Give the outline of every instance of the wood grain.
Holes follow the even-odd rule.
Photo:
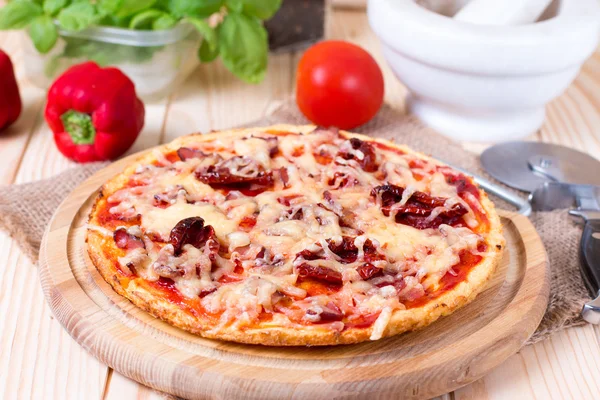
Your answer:
[[[194,398],[225,396],[230,399],[297,397],[301,398],[328,397],[340,392],[349,397],[372,395],[389,398],[399,395],[405,398],[425,398],[442,394],[479,378],[519,349],[522,344],[534,331],[546,308],[549,280],[546,255],[538,235],[529,221],[520,215],[503,211],[503,220],[508,244],[504,259],[488,288],[472,304],[420,331],[380,341],[356,345],[319,348],[273,348],[207,340],[176,329],[140,310],[114,292],[99,275],[87,257],[84,240],[86,218],[98,187],[131,161],[130,157],[113,164],[93,176],[73,192],[61,206],[50,224],[40,253],[40,271],[42,286],[55,315],[77,342],[102,361],[126,376],[152,387],[179,396]]]
[[[36,279],[37,271],[5,235],[0,234],[0,340],[0,398],[100,398],[105,395],[111,398],[147,398],[150,390],[107,369],[83,350],[65,333],[44,304]],[[572,378],[577,375],[585,376],[585,384],[600,382],[600,369],[590,362],[600,355],[600,327],[584,326],[555,334],[552,339],[526,348],[496,368],[484,378],[446,397],[459,399],[568,398],[580,393],[582,399],[596,399],[599,392],[579,391],[581,381]],[[300,55],[282,55],[283,62],[271,63],[268,79],[273,79],[273,86],[229,84],[228,73],[219,63],[200,67],[193,76],[172,98],[179,102],[190,102],[184,120],[169,112],[169,102],[150,106],[145,130],[136,144],[136,151],[157,142],[156,135],[165,137],[190,132],[197,127],[227,127],[242,119],[236,112],[242,109],[244,122],[253,119],[253,114],[243,112],[251,99],[258,104],[268,104],[269,100],[292,96],[296,63]],[[31,139],[35,128],[43,123],[44,92],[28,83],[24,78],[20,42],[21,32],[0,32],[0,48],[8,52],[15,64],[24,104],[24,113],[16,124],[0,136],[0,184],[12,183],[19,174],[19,183],[50,176],[70,167],[54,149],[53,142],[40,140],[40,135],[49,135],[48,131],[39,132],[35,141]],[[598,157],[600,153],[598,122],[600,118],[600,52],[596,52],[572,86],[563,95],[548,106],[546,122],[540,132],[530,138],[573,146]],[[368,26],[364,12],[335,9],[332,15],[330,37],[359,43],[373,54],[383,69],[386,82],[386,102],[402,110],[406,89],[395,78],[383,60],[377,40]],[[467,148],[480,151],[488,145],[465,144]],[[54,349],[69,356],[58,360],[56,351],[45,350]],[[29,145],[39,148],[24,156]],[[575,353],[586,356],[574,364]],[[239,86],[246,86],[243,97],[238,92]],[[208,81],[198,85],[206,72]],[[363,0],[332,0],[344,3]],[[37,335],[26,334],[32,328]],[[85,370],[85,374],[77,375],[77,370]],[[163,123],[166,114],[168,123]],[[205,94],[206,86],[211,90]]]
[[[104,386],[107,369],[69,337],[69,336],[55,320],[47,306],[38,282],[37,269],[5,235],[0,234],[0,313],[1,319],[0,356],[0,398],[54,398],[75,399],[83,397],[90,391],[98,393]],[[64,164],[64,158],[55,151],[54,145],[45,139],[51,138],[41,115],[45,93],[22,79],[23,75],[19,42],[21,33],[11,32],[0,37],[0,47],[8,51],[16,67],[17,75],[20,79],[20,90],[24,106],[23,113],[17,123],[0,136],[0,174],[2,183],[18,183],[51,176],[61,171]],[[44,166],[30,162],[34,160],[45,160]]]

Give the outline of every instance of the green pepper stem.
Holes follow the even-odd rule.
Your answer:
[[[62,115],[61,118],[64,128],[69,135],[74,143],[78,145],[92,144],[94,142],[96,131],[93,125],[91,115],[73,110],[69,110]]]

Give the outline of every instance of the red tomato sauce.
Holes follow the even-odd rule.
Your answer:
[[[110,212],[111,208],[118,205],[118,203],[110,203],[106,201],[101,201],[98,203],[97,214],[98,224],[108,229],[114,229],[118,226],[126,226],[139,225],[141,222],[141,218],[139,215],[134,218],[126,220],[122,218],[119,214],[114,214]]]
[[[174,163],[180,161],[182,161],[181,160],[176,151],[173,151],[166,154],[165,153],[165,157],[169,162]]]
[[[441,278],[440,283],[441,286],[434,292],[429,293],[424,296],[413,301],[403,303],[407,309],[419,307],[424,305],[456,287],[460,283],[467,280],[469,274],[473,268],[481,262],[482,256],[473,254],[469,252],[464,251],[460,253],[460,262],[456,265],[452,267],[454,274],[448,272]],[[479,246],[478,251],[484,251],[487,249],[487,245],[484,244]]]
[[[161,277],[160,279],[154,282],[147,281],[139,278],[138,282],[141,286],[146,285],[154,290],[161,292],[161,297],[178,306],[186,312],[196,317],[209,318],[218,319],[218,315],[208,313],[202,306],[199,298],[190,299],[183,296],[176,288],[173,280]]]
[[[322,165],[327,165],[331,163],[333,159],[332,155],[324,154],[313,153],[313,155],[315,159],[317,162],[318,163]]]
[[[374,322],[376,321],[380,314],[380,312],[374,313],[363,315],[359,315],[355,317],[351,317],[347,322],[345,322],[344,330],[355,328],[367,328],[373,325]]]
[[[303,279],[299,278],[297,286],[302,289],[307,290],[307,297],[314,296],[325,294],[327,295],[337,293],[341,288],[341,285],[330,284],[319,282],[309,278],[305,278]]]

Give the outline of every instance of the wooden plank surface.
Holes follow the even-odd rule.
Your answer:
[[[89,197],[104,182],[131,162],[134,155],[112,164],[78,187],[61,205],[49,227],[41,251],[39,268],[42,285],[57,319],[65,325],[76,340],[118,371],[160,390],[191,398],[219,398],[225,391],[230,399],[260,398],[268,392],[270,398],[333,398],[341,391],[348,394],[370,391],[374,397],[389,398],[390,392],[405,398],[439,395],[479,378],[513,354],[535,329],[546,308],[549,285],[546,256],[543,246],[530,221],[520,214],[502,211],[504,234],[509,251],[498,265],[498,269],[475,303],[423,330],[380,342],[363,345],[305,349],[273,348],[268,351],[225,342],[218,343],[181,332],[140,310],[112,290],[85,257],[75,256],[84,253],[86,217],[92,205]],[[388,366],[382,375],[381,364]],[[348,356],[356,361],[348,364]]]
[[[59,399],[68,398],[155,399],[163,396],[112,372],[91,357],[71,339],[49,313],[40,289],[36,269],[4,234],[0,234],[0,343],[0,399],[32,398]],[[298,54],[272,56],[268,78],[259,86],[245,85],[232,78],[220,63],[199,67],[190,80],[168,100],[148,107],[148,117],[145,130],[135,146],[137,150],[191,131],[225,127],[247,122],[263,115],[270,101],[290,97],[293,91],[295,66]],[[600,392],[600,327],[583,326],[558,333],[547,341],[525,348],[484,378],[445,397],[457,399],[570,398],[579,399],[597,399]],[[0,47],[9,53],[15,62],[24,102],[24,112],[17,124],[0,137],[0,183],[25,182],[56,174],[72,165],[57,152],[41,115],[44,101],[44,92],[34,87],[24,79],[19,33],[0,32]],[[600,52],[586,63],[580,76],[565,94],[548,106],[548,115],[544,128],[531,139],[565,144],[596,155],[600,154]],[[360,44],[372,52],[384,70],[386,85],[386,101],[399,108],[403,107],[405,89],[394,77],[383,61],[377,41],[369,29],[363,11],[335,10],[332,17],[331,36]],[[483,146],[466,144],[468,148],[480,150]]]

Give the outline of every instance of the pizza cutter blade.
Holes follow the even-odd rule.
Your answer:
[[[508,142],[493,146],[482,153],[481,158],[482,165],[490,175],[507,185],[523,191],[532,192],[546,182],[555,181],[581,184],[600,185],[600,162],[589,155],[567,147],[545,143],[531,142]]]
[[[584,305],[581,315],[586,321],[600,325],[600,161],[584,153],[562,146],[531,142],[508,142],[491,147],[482,154],[481,161],[484,167],[492,176],[509,186],[532,193],[529,198],[533,210],[544,211],[557,209],[572,208],[569,214],[583,218],[585,225],[580,245],[580,269],[585,284],[594,300]]]

